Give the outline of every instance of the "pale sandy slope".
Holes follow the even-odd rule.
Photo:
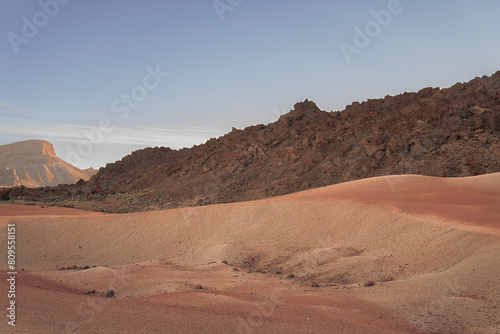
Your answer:
[[[500,173],[461,179],[446,179],[416,176],[393,176],[357,181],[260,201],[124,215],[90,214],[65,209],[29,207],[29,215],[21,217],[14,206],[0,206],[0,238],[5,245],[6,224],[15,222],[17,229],[19,269],[26,269],[18,275],[19,311],[17,332],[38,333],[78,332],[83,333],[239,333],[409,333],[413,332],[472,333],[500,333]],[[111,288],[119,292],[114,299],[102,299],[81,294],[86,290],[104,291]],[[58,271],[57,268],[71,265],[96,267],[89,270]],[[4,299],[7,284],[1,283],[0,294]],[[375,281],[375,287],[363,287],[367,281]],[[0,258],[6,258],[5,247],[1,247]],[[198,282],[207,289],[193,290]],[[2,331],[7,330],[5,321],[0,324]],[[1,261],[0,267],[4,272],[6,261]],[[314,281],[321,287],[310,287]],[[230,265],[220,264],[225,259]]]

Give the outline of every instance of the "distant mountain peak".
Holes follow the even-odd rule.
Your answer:
[[[55,158],[56,154],[52,144],[48,141],[35,139],[36,140],[28,140],[16,142],[9,144],[0,146],[0,147],[4,146],[5,147],[11,147],[20,151],[27,153],[33,153],[52,156]]]
[[[0,187],[20,186],[35,187],[42,186],[74,183],[80,179],[88,180],[96,171],[92,169],[81,170],[57,157],[52,144],[44,140],[27,140],[4,145],[0,145]]]

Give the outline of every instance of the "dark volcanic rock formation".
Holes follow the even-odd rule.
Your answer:
[[[500,71],[490,77],[477,78],[467,83],[458,83],[449,89],[425,88],[416,93],[406,93],[349,105],[341,112],[324,112],[311,101],[306,100],[295,105],[294,109],[273,124],[252,126],[242,130],[235,129],[221,138],[208,140],[205,144],[177,151],[166,148],[149,148],[137,151],[119,161],[106,165],[90,182],[104,191],[117,193],[145,190],[152,199],[161,196],[162,201],[194,205],[249,200],[284,194],[356,179],[391,174],[416,174],[436,176],[469,176],[500,171]]]

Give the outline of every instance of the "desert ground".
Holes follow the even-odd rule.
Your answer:
[[[8,224],[16,224],[16,327],[7,325],[6,298],[9,286],[5,279],[1,281],[0,292],[4,313],[0,326],[1,333],[473,333],[500,334],[500,173],[464,178],[441,178],[410,175],[381,177],[350,182],[263,200],[161,211],[125,214],[98,213],[64,208],[0,204],[0,240],[6,245]],[[0,252],[0,269],[7,273],[7,249],[2,245]],[[104,296],[111,289],[115,295]]]

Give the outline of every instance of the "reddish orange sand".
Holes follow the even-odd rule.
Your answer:
[[[448,219],[468,225],[486,227],[500,232],[500,203],[498,195],[500,188],[500,177],[496,174],[476,177],[462,178],[442,178],[411,175],[413,176],[387,176],[351,182],[309,191],[305,191],[289,195],[288,198],[306,199],[343,200],[348,199],[390,206],[415,215],[428,215]],[[411,180],[411,184],[405,184]],[[493,208],[497,210],[487,210]]]
[[[100,213],[80,210],[69,208],[47,206],[21,205],[5,204],[0,207],[0,217],[5,216],[9,216],[13,217],[18,216],[48,216],[46,215],[55,216],[88,216],[103,215]]]
[[[0,241],[5,246],[7,224],[16,224],[17,247],[16,328],[8,327],[6,315],[0,324],[0,333],[424,333],[500,333],[500,216],[500,173],[460,179],[445,179],[416,176],[393,176],[357,181],[260,201],[122,215],[93,213],[70,209],[27,206],[0,205]],[[99,292],[115,289],[117,295],[107,299],[82,293],[94,289]],[[5,307],[8,288],[6,280],[1,280],[0,295]],[[79,267],[90,266],[88,270],[56,270],[73,264]],[[1,247],[0,258],[7,259],[6,247]],[[1,271],[7,272],[7,262],[0,261]],[[364,287],[367,281],[375,281],[374,286]],[[200,283],[204,289],[194,289]]]

